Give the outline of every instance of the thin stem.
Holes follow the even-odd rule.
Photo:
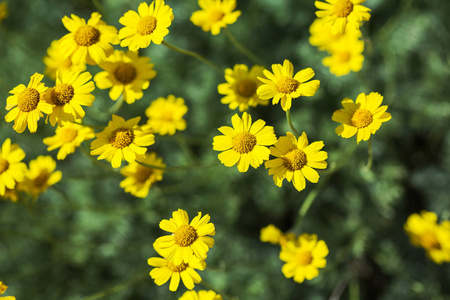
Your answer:
[[[109,109],[109,112],[111,115],[116,113],[117,112],[118,112],[122,105],[124,101],[123,95],[122,93],[118,99],[117,99],[115,104]]]
[[[185,55],[193,57],[199,60],[208,65],[217,71],[221,74],[223,74],[224,70],[219,66],[201,55],[194,52],[182,49],[171,44],[163,40],[162,44],[174,51]]]
[[[184,136],[184,135],[179,132],[176,134],[176,138],[181,147],[190,159],[191,163],[195,164],[196,162],[196,157],[191,148],[188,144]]]
[[[297,138],[299,137],[299,133],[298,132],[295,128],[292,122],[291,118],[291,114],[290,109],[286,111],[286,115],[287,121],[290,127],[294,134]]]
[[[367,171],[371,169],[373,161],[372,144],[372,136],[368,141],[368,161],[366,167],[366,169]]]
[[[266,65],[263,61],[247,48],[243,45],[231,34],[229,30],[225,27],[223,30],[225,33],[227,37],[236,48],[242,53],[251,61],[256,64],[265,66]]]
[[[132,285],[148,277],[148,275],[146,274],[139,274],[139,275],[128,281],[123,282],[103,291],[93,294],[84,298],[81,299],[83,300],[92,300],[106,297],[107,296],[115,293]]]
[[[359,300],[360,298],[360,294],[359,283],[357,279],[358,278],[354,278],[350,281],[349,286],[349,300]]]

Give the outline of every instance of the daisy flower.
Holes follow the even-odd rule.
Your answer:
[[[160,97],[153,101],[150,105],[145,111],[145,113],[148,118],[147,123],[153,128],[154,132],[163,135],[167,134],[172,135],[177,131],[181,131],[186,129],[186,121],[182,118],[188,110],[187,106],[184,104],[184,100],[181,98],[177,98],[176,99],[174,95],[170,95],[166,98]]]
[[[195,257],[190,260],[189,263],[184,263],[176,264],[168,259],[159,257],[153,257],[148,259],[148,265],[155,267],[149,274],[158,286],[165,284],[170,279],[169,291],[175,292],[178,288],[181,278],[181,280],[187,289],[192,290],[196,284],[200,283],[202,279],[196,270],[204,270],[207,264],[202,260]]]
[[[155,241],[154,246],[163,257],[177,265],[184,263],[188,263],[195,258],[203,260],[205,259],[210,248],[212,248],[214,244],[214,239],[208,235],[215,236],[215,228],[213,223],[209,223],[211,217],[207,214],[202,217],[201,211],[189,224],[189,218],[187,212],[181,209],[172,213],[172,218],[168,220],[164,219],[159,224],[160,228],[173,234],[160,237]]]
[[[298,191],[302,191],[306,186],[305,178],[314,183],[318,183],[319,175],[313,168],[320,169],[325,169],[327,166],[326,160],[328,156],[325,151],[320,151],[324,146],[323,141],[314,142],[308,145],[308,140],[305,131],[298,139],[291,133],[287,131],[287,135],[280,137],[273,147],[270,148],[271,154],[277,158],[270,160],[265,163],[265,168],[269,170],[269,175],[273,175],[273,179],[276,185],[281,187],[284,179],[290,182],[292,181],[294,186]]]
[[[60,181],[62,177],[61,171],[55,171],[56,167],[56,163],[51,156],[38,156],[36,160],[30,160],[28,172],[27,170],[23,183],[21,184],[20,188],[30,194],[36,197],[43,192],[50,186]]]
[[[126,27],[119,30],[119,37],[121,40],[120,47],[128,47],[130,51],[136,51],[141,48],[145,48],[149,46],[151,42],[157,44],[161,44],[164,38],[169,32],[168,28],[174,18],[172,10],[163,0],[155,0],[149,5],[144,2],[140,4],[137,11],[130,10],[123,15],[119,20],[120,23]]]
[[[293,64],[287,59],[283,61],[283,65],[279,64],[273,64],[272,69],[273,73],[267,70],[262,71],[267,78],[259,77],[257,78],[264,83],[257,89],[257,93],[260,98],[264,100],[273,98],[272,102],[275,106],[281,99],[281,105],[284,111],[289,110],[293,99],[303,96],[309,97],[314,95],[320,84],[320,80],[314,80],[307,82],[309,80],[315,75],[314,71],[310,68],[304,69],[294,74]]]
[[[30,82],[26,88],[22,83],[9,92],[14,95],[8,97],[7,100],[6,110],[10,110],[5,117],[6,122],[10,122],[14,120],[14,124],[13,129],[19,133],[21,133],[26,129],[27,125],[30,132],[36,132],[39,118],[43,117],[43,113],[51,114],[53,110],[52,105],[46,102],[44,98],[44,95],[47,89],[41,81],[44,77],[42,74],[36,73],[30,77]]]
[[[236,7],[236,0],[199,0],[198,3],[201,9],[193,13],[190,19],[193,24],[202,28],[202,30],[206,32],[211,31],[211,34],[215,35],[219,34],[221,28],[225,28],[229,25],[235,23],[237,19],[241,14],[241,11],[233,11]]]
[[[323,18],[325,22],[330,22],[332,26],[332,34],[341,34],[345,32],[347,27],[351,26],[358,30],[362,21],[368,21],[370,18],[370,9],[367,8],[361,5],[366,0],[326,0],[326,2],[315,1],[315,6],[320,10],[315,13],[318,18]]]
[[[249,106],[255,107],[258,105],[267,105],[269,101],[260,99],[256,93],[257,88],[262,84],[257,78],[263,76],[264,67],[256,65],[252,67],[250,71],[249,71],[247,66],[242,64],[236,64],[233,69],[229,68],[225,69],[225,78],[228,83],[222,83],[218,85],[218,93],[226,96],[221,99],[221,103],[225,104],[229,104],[229,108],[233,110],[239,108],[240,112],[247,110]]]
[[[99,66],[104,70],[96,75],[95,74],[94,80],[98,88],[103,89],[110,89],[109,95],[112,100],[117,100],[122,95],[124,100],[129,104],[131,104],[143,97],[143,90],[147,89],[150,84],[150,80],[156,76],[156,72],[153,69],[154,64],[150,64],[150,57],[142,57],[136,52],[116,50],[103,62]]]
[[[70,32],[60,39],[60,49],[64,54],[64,58],[70,57],[73,64],[78,65],[86,63],[92,65],[98,64],[104,60],[113,52],[113,48],[112,44],[118,44],[117,29],[113,26],[109,26],[101,20],[101,15],[95,11],[91,16],[87,23],[84,19],[72,14],[70,18],[66,16],[63,17],[62,21],[64,25]]]
[[[437,224],[437,215],[433,212],[421,211],[420,215],[416,213],[409,216],[404,226],[404,229],[408,235],[412,244],[415,246],[423,248],[426,250],[427,254],[435,263],[440,264],[444,262],[450,262],[450,222],[448,221],[442,223],[441,225]]]
[[[5,292],[8,288],[8,286],[7,286],[0,281],[0,295],[4,294]],[[16,300],[16,297],[12,296],[4,296],[0,297],[1,300]],[[1,18],[0,20],[1,22]]]
[[[352,38],[342,38],[337,42],[331,45],[328,50],[331,54],[331,56],[325,57],[322,61],[323,65],[329,67],[331,73],[339,77],[346,75],[351,72],[359,72],[362,67],[364,59],[363,53],[364,47],[364,42],[360,40]]]
[[[222,151],[218,156],[220,162],[229,168],[236,164],[239,172],[246,172],[250,165],[255,169],[261,165],[265,160],[269,159],[270,151],[267,146],[273,145],[276,141],[276,137],[272,126],[265,126],[266,122],[260,119],[253,123],[251,117],[248,113],[244,112],[241,119],[236,113],[231,119],[233,127],[223,126],[218,129],[223,135],[214,137],[213,144],[213,150]]]
[[[53,126],[57,123],[60,127],[65,122],[73,122],[81,119],[85,116],[85,112],[81,106],[91,106],[95,99],[95,96],[91,93],[95,88],[94,82],[90,81],[92,77],[89,72],[80,73],[78,70],[67,70],[63,73],[57,73],[56,83],[55,87],[47,89],[45,96],[47,102],[53,104],[53,112],[47,116],[47,120],[49,119],[52,126]]]
[[[126,178],[120,182],[120,187],[124,188],[125,192],[130,193],[136,197],[145,198],[148,194],[150,188],[152,184],[163,179],[164,168],[166,167],[161,158],[157,156],[153,151],[143,157],[137,157],[137,161],[129,164],[121,169],[120,171]]]
[[[328,51],[333,44],[339,41],[343,38],[347,38],[353,40],[358,40],[361,36],[361,31],[356,29],[352,27],[347,28],[346,33],[338,34],[333,34],[331,30],[332,28],[331,23],[328,23],[321,19],[316,18],[309,28],[310,33],[309,42],[312,46],[318,47],[319,50],[326,50]]]
[[[2,1],[1,3],[0,1],[0,23],[7,17],[9,12],[8,11],[8,5],[6,1]]]
[[[57,127],[54,136],[45,138],[43,139],[43,143],[48,146],[47,151],[51,151],[55,149],[59,148],[57,155],[57,159],[62,160],[66,158],[70,154],[75,152],[75,148],[81,145],[82,142],[86,140],[93,139],[95,136],[94,130],[92,128],[78,124],[69,122],[65,122],[63,127]]]
[[[25,172],[27,171],[27,167],[25,163],[21,162],[25,157],[25,152],[16,144],[11,144],[11,140],[9,138],[4,141],[0,150],[0,196],[4,196],[6,192],[6,188],[11,190],[15,188],[17,182],[22,182],[24,178]]]
[[[61,51],[59,44],[59,40],[52,41],[50,46],[47,50],[47,56],[45,56],[43,60],[46,66],[44,74],[54,81],[56,81],[56,76],[57,70],[59,73],[63,73],[68,70],[76,70],[81,72],[86,69],[86,64],[74,65],[69,57],[65,57],[65,53]]]
[[[293,278],[295,282],[302,283],[305,279],[310,280],[318,276],[320,268],[324,268],[326,265],[326,260],[325,258],[329,252],[327,245],[323,240],[317,240],[317,235],[313,234],[302,234],[296,242],[292,241],[287,242],[281,249],[280,255],[280,259],[286,263],[282,266],[282,271],[286,278]]]
[[[296,237],[293,233],[288,233],[284,234],[282,231],[272,224],[270,224],[260,230],[260,240],[263,242],[268,242],[272,244],[279,245],[284,245],[289,241],[294,241]]]
[[[368,95],[362,93],[358,95],[355,104],[350,98],[345,98],[341,103],[344,108],[338,110],[333,113],[332,120],[336,122],[342,123],[342,125],[338,126],[335,131],[338,135],[344,138],[350,138],[356,134],[358,145],[361,140],[367,141],[373,133],[374,133],[379,129],[382,123],[391,119],[391,114],[386,112],[388,105],[380,106],[384,97],[377,93],[373,92]]]
[[[91,144],[91,155],[100,155],[97,160],[106,159],[111,162],[113,168],[119,168],[123,159],[130,163],[136,161],[136,155],[144,155],[147,151],[147,147],[155,143],[153,132],[150,126],[147,125],[141,126],[136,125],[140,122],[140,116],[126,121],[121,117],[113,114],[112,117],[112,121],[109,121],[108,125],[102,132],[95,134],[96,138]]]
[[[187,291],[177,300],[222,300],[222,296],[213,291],[211,290],[208,291],[204,290],[199,290],[201,291]]]

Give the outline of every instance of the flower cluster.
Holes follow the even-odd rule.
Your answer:
[[[211,236],[215,235],[215,225],[209,222],[211,217],[207,214],[202,217],[201,211],[189,224],[189,218],[187,212],[181,209],[172,212],[172,216],[169,220],[165,219],[160,222],[160,228],[173,234],[160,237],[153,244],[155,250],[161,257],[153,257],[148,259],[148,265],[155,267],[149,274],[158,286],[165,283],[170,279],[169,290],[174,292],[178,289],[180,278],[185,286],[190,290],[194,289],[194,284],[201,283],[201,276],[194,270],[204,270],[206,266],[205,260],[209,250],[214,244],[214,240]]]

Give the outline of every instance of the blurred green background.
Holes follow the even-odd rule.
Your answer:
[[[208,269],[200,273],[205,283],[196,286],[195,290],[213,287],[229,299],[381,299],[450,299],[449,265],[436,265],[426,258],[423,249],[412,247],[402,227],[409,215],[424,209],[436,212],[442,220],[450,218],[450,135],[448,130],[450,123],[450,24],[448,20],[450,2],[437,0],[367,0],[364,5],[372,9],[372,17],[362,28],[366,44],[365,61],[361,72],[338,78],[320,63],[325,54],[308,44],[309,26],[315,18],[314,1],[280,0],[242,0],[237,3],[242,15],[228,30],[269,65],[288,59],[293,62],[295,71],[311,66],[322,84],[314,97],[293,101],[292,120],[298,129],[307,133],[310,141],[324,140],[329,164],[346,164],[332,175],[323,174],[318,184],[307,183],[307,189],[299,193],[287,182],[279,189],[263,167],[240,174],[236,167],[228,168],[221,165],[211,144],[219,126],[231,124],[230,117],[237,112],[220,103],[217,85],[225,81],[217,72],[196,60],[172,51],[162,45],[152,45],[140,53],[150,57],[158,73],[142,99],[131,105],[124,104],[118,114],[125,118],[142,116],[141,124],[147,120],[143,112],[152,100],[172,94],[184,98],[188,107],[187,130],[183,132],[189,151],[179,143],[179,137],[156,137],[156,144],[150,147],[170,166],[197,165],[165,173],[163,181],[152,187],[148,197],[140,200],[124,192],[119,186],[122,176],[99,167],[79,151],[58,163],[64,179],[40,196],[36,204],[0,201],[0,280],[9,286],[8,295],[15,295],[18,300],[37,299],[115,299],[178,299],[186,290],[182,283],[176,293],[168,291],[168,284],[158,288],[149,275],[148,258],[157,255],[151,246],[155,239],[166,233],[158,228],[158,223],[180,207],[187,210],[191,218],[199,211],[210,214],[216,229],[215,245],[210,251],[207,259]],[[108,24],[121,28],[118,19],[129,9],[136,10],[141,1],[105,0],[101,1],[9,0],[10,15],[0,25],[0,101],[4,108],[9,90],[21,83],[27,84],[32,73],[44,71],[43,58],[52,40],[60,38],[67,33],[61,22],[63,16],[73,14],[88,19],[92,11],[99,11]],[[299,284],[282,276],[279,247],[259,242],[259,230],[271,223],[286,231],[292,228],[305,197],[313,190],[319,193],[303,223],[302,231],[316,234],[327,243],[330,250],[326,267],[316,279]],[[367,142],[356,145],[356,139],[342,139],[333,132],[337,124],[330,120],[343,98],[373,92],[381,92],[392,116],[373,137],[374,161],[372,172],[361,171],[367,159]],[[189,22],[190,13],[198,9],[197,1],[166,1],[176,15],[165,41],[200,53],[225,68],[238,63],[251,64],[230,42],[224,34],[213,36]],[[26,151],[26,163],[40,155],[56,156],[57,151],[48,152],[41,139],[54,134],[54,128],[40,120],[38,132],[17,134],[4,119],[6,109],[0,112],[0,143],[9,137]],[[253,120],[263,118],[279,137],[289,130],[284,113],[278,105],[250,109]],[[108,97],[108,91],[95,89],[95,107],[87,109],[86,123],[105,125],[94,118],[95,111],[115,104]],[[99,67],[89,67],[89,71],[95,75]]]

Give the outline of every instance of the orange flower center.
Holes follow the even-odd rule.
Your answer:
[[[191,245],[192,244],[197,240],[198,236],[196,229],[192,226],[185,224],[183,225],[182,225],[175,231],[174,235],[174,239],[176,244],[182,247],[186,247]]]
[[[239,132],[232,140],[232,146],[235,151],[242,154],[243,153],[248,153],[253,150],[257,142],[256,137],[252,134],[248,132]]]
[[[74,35],[74,39],[76,43],[80,46],[90,46],[97,43],[99,41],[100,37],[100,31],[96,28],[92,26],[88,25],[84,25],[80,27],[77,30]]]
[[[133,142],[134,138],[134,133],[132,129],[123,128],[119,128],[114,131],[113,131],[112,135],[110,139],[110,143],[116,148],[120,148],[120,149],[128,146]]]
[[[283,157],[284,161],[284,165],[288,170],[293,171],[302,169],[306,164],[307,166],[307,156],[302,150],[296,149],[294,149],[290,151]]]
[[[349,51],[346,51],[342,52],[338,54],[338,58],[340,62],[347,62],[349,61],[351,57],[351,53]]]
[[[303,266],[309,265],[312,262],[313,258],[311,254],[311,252],[307,251],[302,251],[298,253],[297,258],[298,263]]]
[[[436,236],[436,235],[431,232],[427,232],[420,237],[420,240],[422,247],[428,250],[437,249],[441,249],[441,246]]]
[[[151,16],[144,16],[146,17],[142,17],[138,22],[137,27],[137,32],[141,35],[150,35],[156,28],[157,24],[157,20],[155,17]]]
[[[20,110],[24,112],[29,112],[37,108],[38,104],[40,100],[40,95],[38,91],[36,89],[32,88],[27,88],[19,95],[17,103]]]
[[[246,79],[242,79],[244,80],[240,80],[237,85],[237,93],[243,97],[248,98],[254,95],[256,91],[256,84],[254,80]]]
[[[210,22],[212,22],[212,23],[220,21],[225,15],[222,11],[218,10],[214,10],[210,12],[209,17]]]
[[[70,85],[63,83],[61,83],[57,85],[51,90],[51,100],[55,105],[59,106],[63,106],[71,101],[75,93],[74,94],[74,89],[72,85]]]
[[[371,124],[373,120],[373,116],[371,112],[367,110],[363,109],[360,109],[356,110],[351,119],[351,123],[354,124],[352,125],[358,128],[364,128]]]
[[[347,17],[353,10],[353,3],[349,0],[340,0],[334,4],[334,14],[338,16],[339,17]]]
[[[6,171],[9,167],[9,163],[8,160],[4,159],[0,157],[0,174],[1,174]]]
[[[300,84],[301,83],[292,78],[288,77],[283,77],[285,78],[280,79],[277,84],[276,87],[279,92],[287,94],[291,93],[295,91],[296,91]]]
[[[135,174],[134,175],[136,182],[140,183],[142,184],[146,182],[154,172],[154,170],[153,169],[141,166],[138,166],[138,169],[137,169]]]
[[[132,63],[122,63],[115,69],[114,74],[115,78],[121,83],[125,85],[131,83],[136,78],[137,74],[136,68],[134,67]]]
[[[73,141],[77,136],[78,135],[78,131],[76,129],[70,128],[63,128],[65,127],[61,128],[61,132],[59,136],[62,142],[65,143],[69,143]]]
[[[174,263],[172,262],[168,262],[167,267],[173,272],[177,272],[179,273],[185,270],[186,270],[189,265],[186,263],[182,263],[179,265],[174,265]]]
[[[49,172],[46,170],[41,170],[40,174],[34,179],[33,180],[33,186],[41,189],[46,187],[50,176]]]

